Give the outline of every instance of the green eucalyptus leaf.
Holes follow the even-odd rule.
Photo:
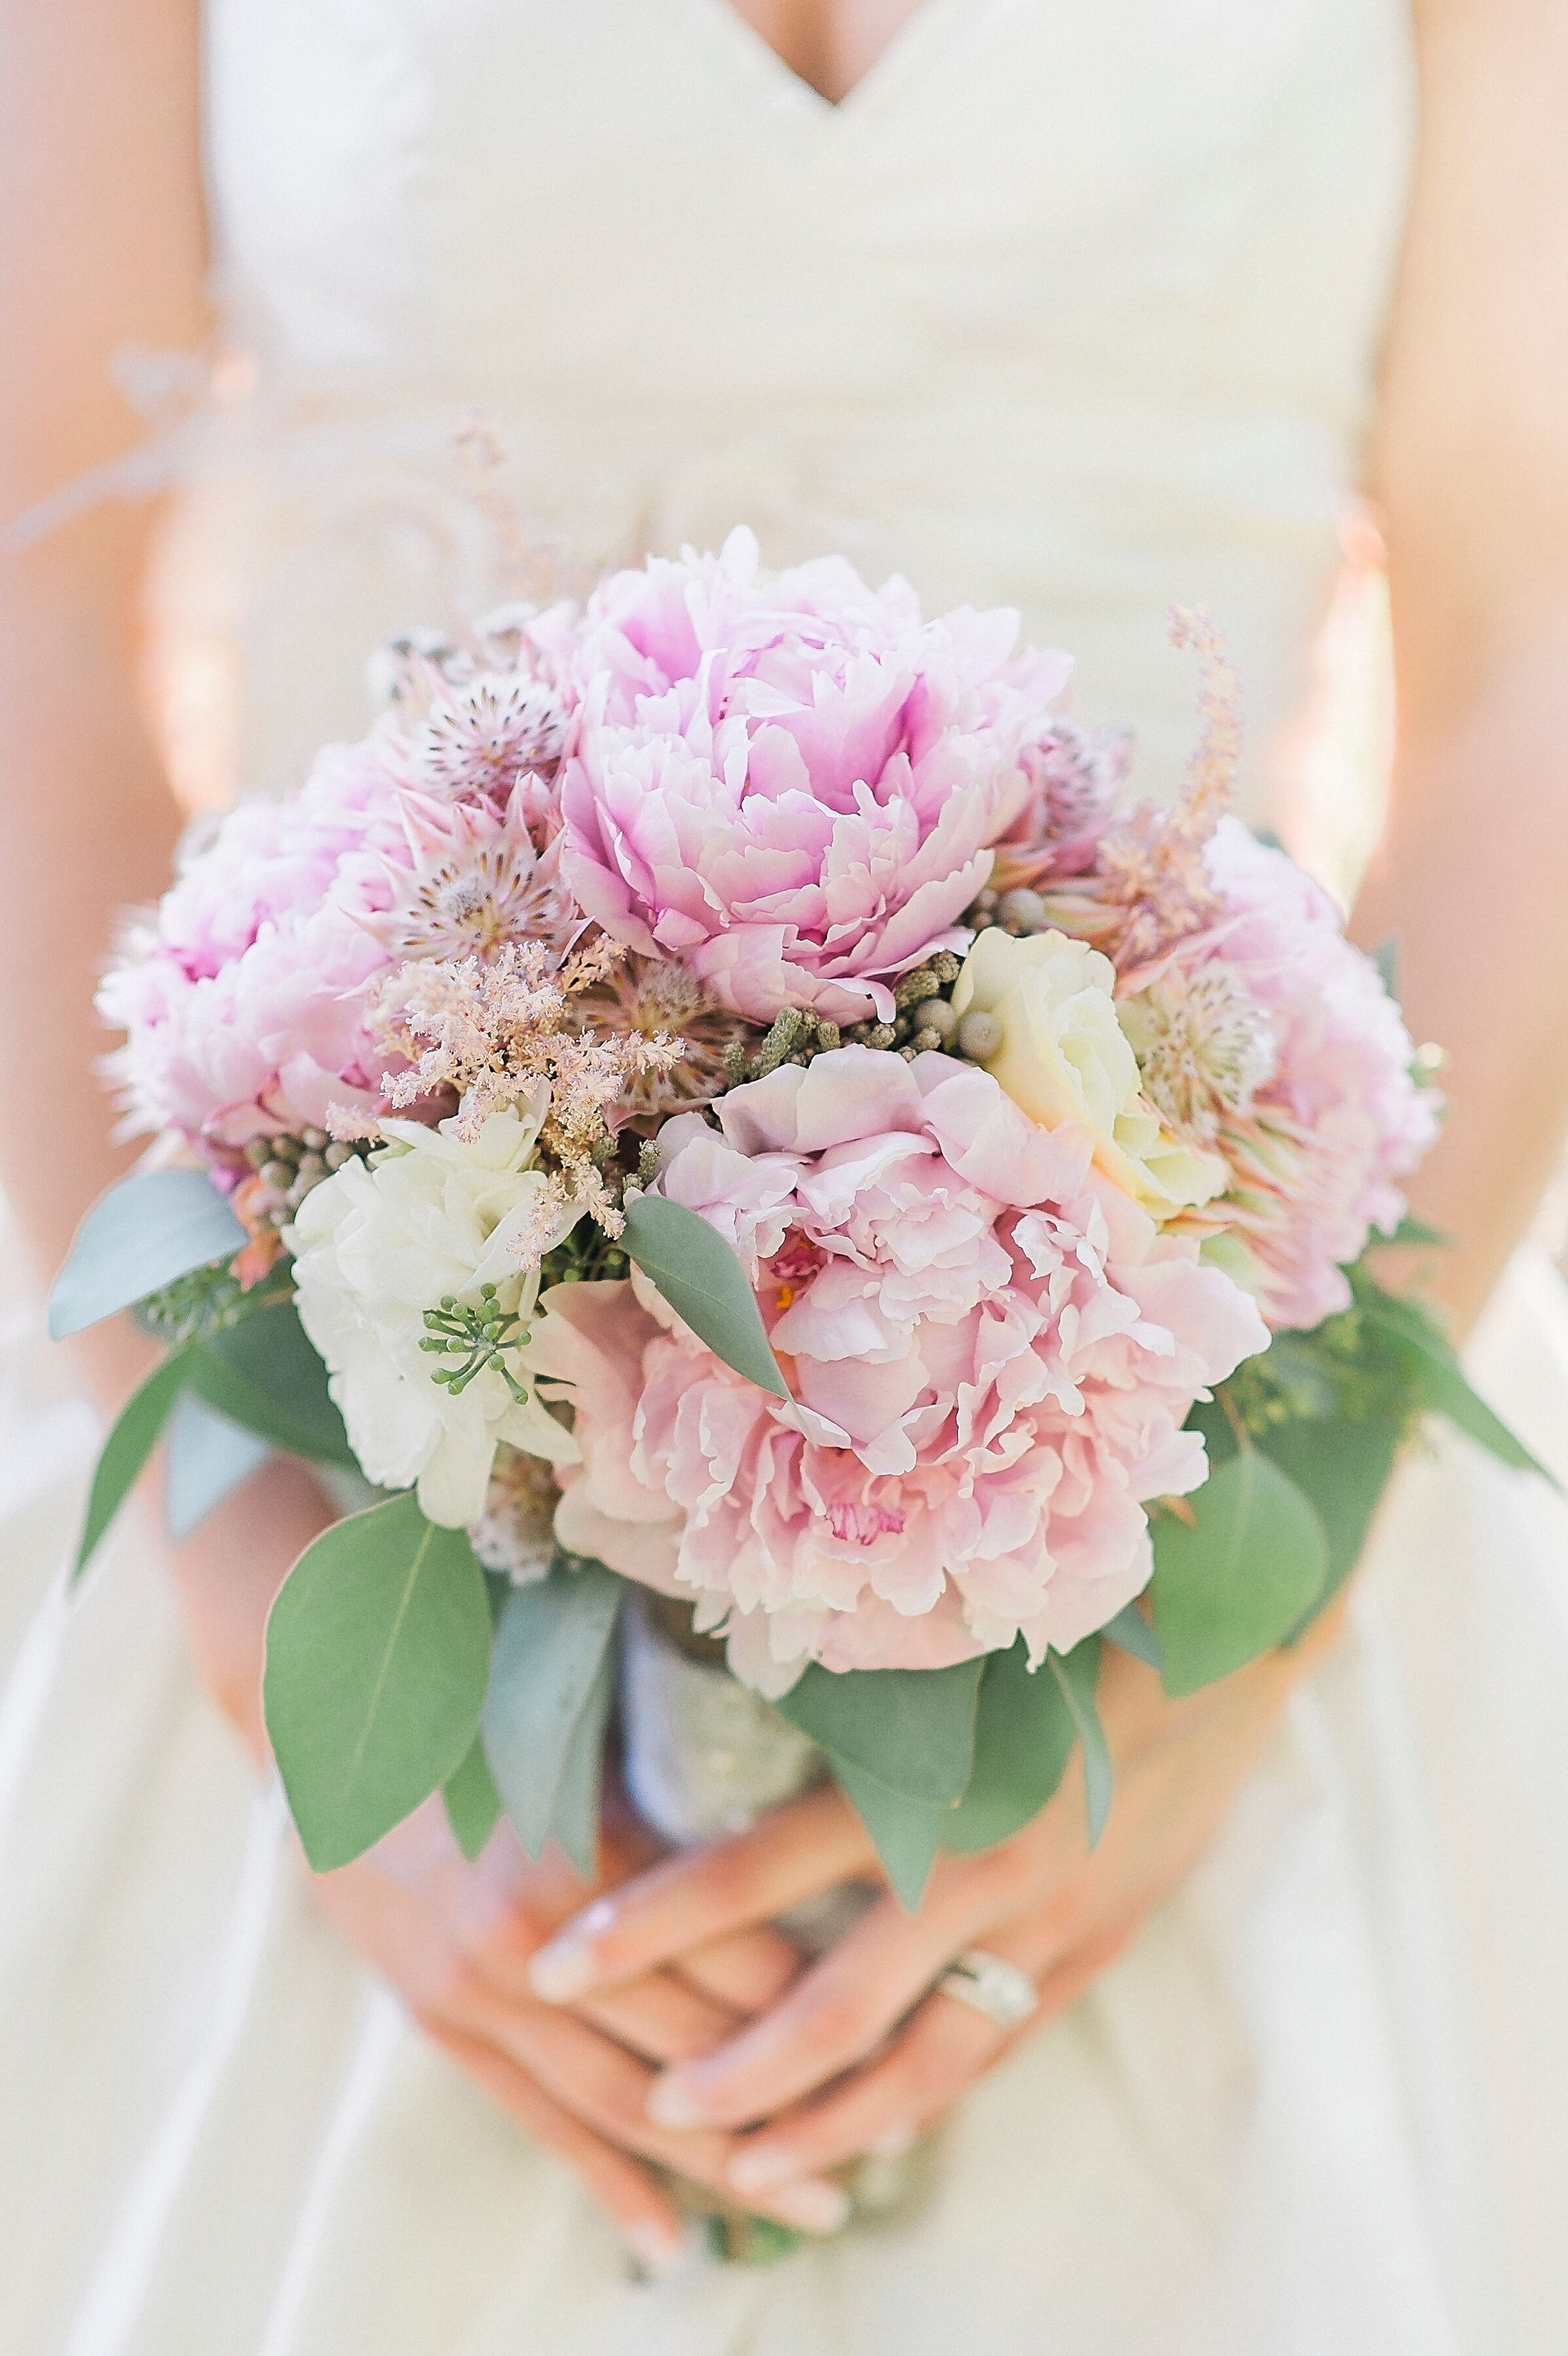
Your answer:
[[[108,1435],[96,1464],[72,1573],[73,1580],[80,1578],[142,1472],[184,1387],[188,1373],[187,1355],[178,1351],[164,1360],[133,1394]]]
[[[1326,1574],[1324,1589],[1292,1633],[1298,1633],[1334,1595],[1357,1565],[1374,1513],[1390,1479],[1405,1435],[1403,1421],[1391,1418],[1359,1419],[1335,1418],[1288,1422],[1264,1433],[1258,1445],[1306,1498],[1317,1516],[1326,1543]]]
[[[1414,1306],[1370,1288],[1361,1300],[1362,1313],[1398,1337],[1408,1352],[1423,1407],[1440,1415],[1510,1468],[1535,1472],[1558,1488],[1561,1484],[1472,1387],[1451,1344]]]
[[[1372,959],[1388,996],[1397,1001],[1398,942],[1396,937],[1390,936],[1381,942],[1373,953]]]
[[[593,1686],[577,1718],[564,1756],[555,1798],[553,1837],[580,1875],[592,1876],[597,1854],[606,1738],[616,1686],[616,1647],[606,1645]]]
[[[977,1695],[984,1661],[978,1659],[939,1670],[882,1670],[833,1673],[813,1663],[776,1706],[784,1717],[839,1760],[861,1770],[891,1791],[945,1808],[958,1802],[968,1781],[973,1758]]]
[[[1114,1787],[1113,1769],[1096,1700],[1101,1653],[1099,1637],[1090,1636],[1064,1656],[1049,1652],[1046,1664],[1058,1684],[1081,1744],[1083,1758],[1087,1837],[1090,1851],[1098,1845],[1110,1813]]]
[[[1455,1248],[1452,1237],[1407,1211],[1402,1217],[1394,1231],[1386,1240],[1392,1245],[1424,1247],[1433,1248],[1450,1249]],[[1373,1248],[1380,1238],[1373,1237]]]
[[[484,1748],[506,1811],[529,1855],[538,1858],[554,1837],[582,1871],[589,1870],[596,1847],[599,1765],[611,1689],[614,1629],[624,1591],[622,1580],[595,1561],[572,1568],[559,1560],[546,1579],[515,1588],[502,1607],[483,1720]]]
[[[450,1828],[464,1856],[471,1862],[478,1858],[487,1845],[501,1810],[501,1803],[479,1738],[476,1736],[461,1763],[443,1785],[443,1796]]]
[[[188,1536],[214,1509],[248,1479],[272,1453],[269,1444],[209,1408],[196,1392],[186,1387],[177,1400],[165,1434],[165,1500],[166,1526],[176,1541]]]
[[[199,1267],[232,1256],[247,1240],[230,1205],[204,1173],[185,1168],[135,1173],[109,1189],[86,1214],[51,1293],[48,1316],[48,1332],[56,1340],[75,1333],[119,1312]]]
[[[1029,1671],[1026,1644],[1020,1637],[1010,1649],[987,1655],[979,1692],[972,1772],[957,1808],[948,1812],[940,1831],[943,1847],[966,1856],[991,1847],[1030,1822],[1053,1796],[1066,1771],[1076,1737],[1076,1722],[1057,1678],[1044,1667]]]
[[[329,1527],[299,1558],[274,1602],[268,1621],[263,1694],[268,1733],[307,1858],[317,1871],[333,1870],[361,1854],[456,1772],[474,1741],[485,1697],[493,1633],[483,1574],[465,1533],[429,1523],[407,1492]]]
[[[1327,1547],[1324,1529],[1307,1499],[1270,1457],[1252,1446],[1241,1450],[1187,1500],[1195,1517],[1191,1526],[1170,1512],[1158,1517],[1153,1530],[1155,1569],[1151,1590],[1155,1632],[1165,1656],[1164,1684],[1171,1696],[1188,1695],[1288,1638],[1321,1597],[1327,1577]]]
[[[775,1396],[787,1400],[790,1395],[765,1331],[754,1292],[735,1250],[704,1220],[684,1206],[645,1194],[627,1203],[623,1248],[680,1317],[726,1365]]]
[[[1153,1626],[1137,1609],[1135,1603],[1129,1602],[1099,1633],[1153,1668],[1159,1670],[1164,1667],[1164,1656]]]
[[[338,1408],[330,1398],[326,1366],[305,1333],[292,1298],[263,1309],[228,1328],[208,1335],[193,1347],[190,1380],[209,1406],[283,1452],[350,1471],[359,1469]]]
[[[835,1757],[832,1760],[834,1774],[871,1836],[888,1879],[904,1907],[911,1912],[918,1907],[952,1811],[945,1807],[925,1803],[891,1790],[848,1762]]]

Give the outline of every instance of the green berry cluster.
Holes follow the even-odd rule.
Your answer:
[[[137,1321],[172,1349],[229,1328],[259,1311],[289,1298],[293,1290],[291,1263],[285,1261],[261,1283],[246,1290],[227,1262],[220,1261],[192,1270],[148,1296],[137,1305]]]
[[[529,1394],[505,1364],[505,1354],[527,1341],[527,1331],[517,1313],[500,1309],[496,1284],[488,1282],[480,1287],[478,1304],[462,1303],[453,1295],[443,1296],[438,1308],[423,1312],[426,1333],[419,1346],[423,1351],[458,1362],[431,1367],[431,1378],[457,1397],[487,1366],[495,1365],[503,1376],[515,1402],[524,1404]]]

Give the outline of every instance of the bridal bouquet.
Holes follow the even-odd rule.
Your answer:
[[[1230,678],[1201,617],[1177,617],[1203,666],[1203,733],[1176,807],[1125,799],[1125,741],[1086,733],[1058,709],[1067,659],[1018,647],[1015,616],[964,610],[928,621],[901,581],[873,591],[834,557],[769,578],[744,531],[721,552],[613,574],[581,607],[503,609],[459,642],[392,648],[381,715],[362,743],[326,750],[293,801],[241,807],[200,837],[102,990],[127,1107],[157,1145],[89,1215],[54,1296],[57,1333],[131,1306],[168,1347],[102,1450],[80,1551],[84,1564],[166,1427],[172,1518],[186,1529],[272,1448],[361,1476],[379,1493],[306,1550],[273,1609],[264,1687],[269,1734],[306,1852],[318,1869],[346,1863],[438,1789],[470,1855],[505,1808],[527,1846],[591,1855],[624,1600],[711,1654],[826,1756],[910,1904],[938,1852],[993,1845],[1042,1808],[1081,1745],[1092,1837],[1112,1799],[1094,1690],[1104,1642],[1133,1649],[1184,1694],[1298,1633],[1349,1570],[1402,1441],[1434,1409],[1516,1465],[1531,1460],[1468,1388],[1430,1315],[1380,1289],[1362,1259],[1369,1236],[1418,1238],[1398,1188],[1434,1135],[1438,1108],[1388,987],[1314,883],[1228,810],[1237,728]]]

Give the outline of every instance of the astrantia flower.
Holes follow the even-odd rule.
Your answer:
[[[1392,1232],[1405,1206],[1395,1180],[1414,1167],[1435,1136],[1439,1098],[1412,1077],[1412,1044],[1373,963],[1345,939],[1335,904],[1286,854],[1260,843],[1236,818],[1222,818],[1205,848],[1207,875],[1219,909],[1214,923],[1150,970],[1150,1011],[1144,1012],[1140,975],[1127,976],[1122,1019],[1149,1058],[1145,1086],[1165,1085],[1175,1069],[1168,1007],[1191,1009],[1187,1029],[1207,1074],[1194,1099],[1228,1168],[1227,1192],[1197,1217],[1223,1224],[1222,1249],[1246,1272],[1273,1326],[1311,1326],[1349,1301],[1342,1268],[1360,1256],[1371,1230]]]
[[[508,942],[527,938],[543,941],[563,953],[583,921],[560,875],[559,836],[542,852],[534,849],[521,787],[515,787],[502,809],[486,802],[438,805],[406,794],[400,798],[408,857],[390,870],[390,905],[365,917],[369,928],[392,958],[492,957]]]
[[[524,672],[489,672],[449,687],[433,703],[413,736],[410,748],[410,780],[430,795],[450,798],[506,798],[524,772],[552,773],[560,758],[569,717],[560,695],[547,683]]]
[[[735,532],[719,557],[693,555],[610,577],[589,602],[574,659],[583,718],[561,778],[568,840],[564,869],[580,905],[611,934],[645,955],[678,955],[723,1003],[764,1023],[784,1004],[810,1007],[834,1022],[893,1013],[889,980],[940,948],[962,945],[956,923],[991,872],[991,844],[1013,819],[1026,790],[1020,749],[1037,737],[1069,669],[1064,658],[1015,659],[1016,616],[962,611],[926,624],[908,585],[896,579],[874,593],[842,559],[825,560],[767,579],[750,533]]]
[[[618,960],[605,978],[585,991],[576,1002],[575,1014],[584,1026],[614,1039],[680,1040],[680,1059],[669,1065],[660,1059],[630,1075],[619,1104],[627,1118],[646,1119],[714,1099],[729,1085],[726,1052],[736,1043],[756,1038],[756,1029],[714,1000],[683,965],[629,953]]]
[[[538,1287],[537,1265],[524,1273],[515,1247],[536,1226],[549,1181],[531,1162],[547,1097],[542,1088],[527,1110],[494,1113],[473,1140],[459,1139],[450,1120],[436,1130],[402,1120],[382,1123],[389,1148],[365,1162],[353,1160],[307,1194],[290,1234],[301,1323],[330,1371],[329,1387],[361,1467],[371,1481],[392,1489],[416,1485],[422,1512],[448,1527],[478,1523],[484,1513],[497,1445],[502,1441],[559,1463],[576,1454],[572,1438],[536,1399],[521,1348]],[[434,1337],[429,1317],[448,1299],[478,1315],[486,1285],[493,1285],[496,1313],[518,1321],[509,1339],[462,1385],[436,1380],[453,1362],[426,1346]],[[570,1209],[557,1220],[553,1241],[569,1229],[577,1214]]]
[[[1257,1093],[1273,1075],[1278,1061],[1273,1025],[1265,1010],[1231,967],[1217,959],[1190,969],[1176,963],[1150,985],[1125,997],[1119,1010],[1122,1028],[1135,1050],[1144,1091],[1177,1134],[1205,1147],[1211,1145],[1224,1125],[1250,1118]]]
[[[781,1691],[813,1656],[832,1668],[942,1665],[1026,1635],[1032,1654],[1069,1647],[1140,1591],[1151,1570],[1145,1501],[1197,1486],[1206,1472],[1200,1438],[1181,1429],[1196,1397],[1267,1340],[1254,1306],[1189,1243],[1174,1242],[1091,1169],[1088,1138],[1031,1124],[985,1073],[930,1053],[915,1060],[849,1047],[779,1070],[723,1099],[720,1134],[692,1115],[667,1126],[659,1188],[732,1239],[749,1269],[796,1403],[785,1404],[730,1372],[641,1284],[557,1287],[530,1345],[530,1363],[571,1399],[583,1462],[568,1470],[556,1526],[562,1543],[696,1604],[698,1625],[727,1631],[736,1670],[766,1690]]]

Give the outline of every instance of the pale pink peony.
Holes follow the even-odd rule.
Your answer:
[[[957,922],[990,873],[992,844],[1014,819],[1029,787],[1022,755],[1038,737],[1070,667],[1063,656],[1015,655],[1016,615],[963,610],[924,623],[912,590],[896,578],[874,593],[842,558],[822,559],[771,578],[760,573],[755,539],[736,530],[717,557],[692,554],[610,576],[588,602],[572,662],[582,710],[563,781],[567,878],[583,907],[614,936],[644,954],[678,954],[720,1001],[759,1022],[790,1003],[842,1023],[893,1012],[889,980],[939,948],[962,944]]]
[[[1215,919],[1160,968],[1154,999],[1219,983],[1230,1014],[1208,1015],[1220,1060],[1237,1071],[1252,1055],[1239,1119],[1220,1116],[1208,1138],[1231,1164],[1231,1190],[1208,1207],[1246,1251],[1260,1306],[1273,1327],[1310,1327],[1350,1300],[1343,1267],[1359,1258],[1372,1230],[1391,1234],[1405,1208],[1396,1180],[1416,1166],[1436,1134],[1440,1098],[1412,1077],[1412,1044],[1402,1016],[1371,960],[1347,941],[1335,903],[1284,852],[1260,843],[1239,819],[1226,816],[1204,845],[1208,873],[1222,905]],[[1161,1071],[1144,1054],[1144,1081],[1164,1108]],[[1140,978],[1132,975],[1125,1015],[1136,1026]],[[1251,1042],[1236,1014],[1250,1009]]]
[[[392,873],[409,858],[394,787],[367,748],[336,746],[320,755],[301,794],[287,802],[248,802],[226,816],[208,843],[191,854],[130,958],[105,977],[99,1011],[129,1035],[114,1062],[134,1121],[146,1128],[171,1127],[215,1145],[239,1146],[256,1134],[324,1125],[329,1101],[371,1104],[379,1073],[364,1022],[369,996],[390,965],[388,952],[360,919],[392,901]]]
[[[584,1463],[571,1470],[556,1524],[562,1543],[696,1604],[698,1625],[726,1630],[736,1671],[768,1691],[782,1690],[810,1657],[834,1668],[940,1666],[1026,1636],[1033,1656],[1069,1648],[1141,1590],[1152,1569],[1145,1501],[1197,1487],[1206,1473],[1202,1440],[1181,1429],[1194,1400],[1268,1338],[1251,1301],[1090,1171],[1088,1139],[1031,1124],[984,1072],[931,1053],[913,1061],[852,1046],[738,1088],[719,1108],[722,1134],[689,1115],[665,1128],[660,1192],[694,1210],[735,1245],[749,1270],[797,1404],[786,1405],[727,1369],[642,1284],[563,1286],[551,1294],[529,1360],[571,1400]]]

